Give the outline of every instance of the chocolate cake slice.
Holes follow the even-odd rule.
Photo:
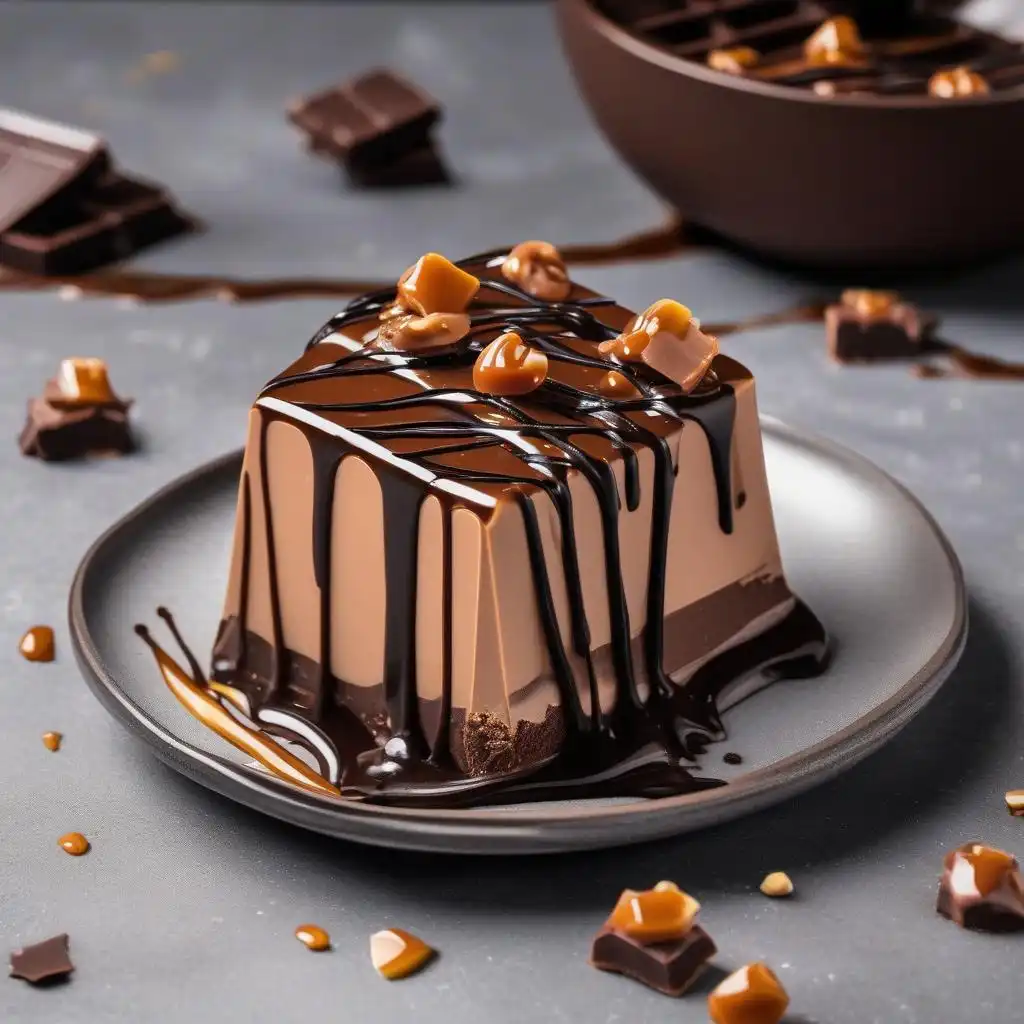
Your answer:
[[[774,677],[816,673],[824,663],[827,639],[818,621],[791,592],[783,575],[767,486],[752,375],[718,348],[685,306],[663,299],[638,316],[568,278],[558,251],[546,243],[530,242],[453,264],[431,252],[406,271],[395,289],[359,298],[315,335],[302,356],[261,391],[250,414],[227,598],[212,662],[215,690],[271,732],[306,746],[342,792],[384,802],[450,804],[588,793],[658,796],[719,784],[693,771],[694,756],[708,740],[723,736],[718,711]]]

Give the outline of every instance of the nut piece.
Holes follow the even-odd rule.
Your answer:
[[[417,937],[401,929],[390,929],[372,934],[370,941],[370,952],[372,965],[387,980],[399,980],[408,976],[422,968],[435,954],[434,950]]]
[[[964,928],[988,931],[1006,931],[1024,928],[1024,885],[1016,859],[1006,852],[978,843],[968,843],[948,853],[944,859],[944,868],[939,887],[937,911]]]
[[[310,950],[316,952],[329,950],[331,946],[330,936],[324,929],[314,924],[302,924],[295,929],[294,936]]]
[[[405,309],[423,316],[433,313],[455,313],[464,311],[480,287],[480,280],[461,269],[438,253],[428,252],[402,274],[399,280],[396,299]]]
[[[90,405],[100,405],[116,403],[117,399],[110,385],[106,363],[98,358],[73,357],[62,360],[57,377],[59,396],[55,396],[52,404],[69,406]]]
[[[1016,816],[1024,816],[1024,789],[1008,790],[1005,795],[1005,800],[1007,808],[1011,815]]]
[[[387,319],[379,327],[374,346],[382,351],[419,353],[451,346],[466,336],[470,329],[470,317],[464,313],[437,312],[422,316],[407,313]]]
[[[55,640],[53,628],[45,625],[39,625],[31,628],[25,633],[19,643],[19,651],[25,659],[34,662],[53,662],[55,655]]]
[[[767,965],[762,962],[755,962],[741,968],[723,980],[708,996],[708,1013],[714,1024],[779,1024],[789,1004],[789,997],[779,980]]]
[[[845,66],[861,63],[866,55],[866,50],[855,22],[849,16],[838,16],[827,20],[804,42],[804,56],[808,64],[815,66]]]
[[[848,289],[842,292],[841,303],[853,309],[860,315],[867,318],[882,318],[890,315],[894,308],[901,301],[898,293],[891,291],[860,289]]]
[[[572,289],[565,264],[558,249],[549,242],[530,240],[516,245],[509,253],[501,267],[501,272],[505,278],[531,295],[548,302],[561,301],[568,297]]]
[[[86,837],[82,834],[77,832],[70,832],[60,837],[57,844],[68,854],[74,856],[81,856],[88,852],[90,848],[90,844]]]
[[[700,908],[699,902],[670,883],[661,883],[659,888],[640,892],[626,889],[621,895],[606,925],[644,945],[673,941],[683,938],[693,926]]]
[[[483,349],[474,364],[473,373],[474,388],[481,393],[499,396],[512,396],[528,394],[540,386],[547,376],[548,360],[544,353],[527,345],[517,333],[511,331],[502,334]]]
[[[785,872],[772,872],[765,877],[760,886],[760,891],[765,895],[771,897],[785,897],[791,895],[794,890],[793,882]]]
[[[760,53],[748,46],[740,46],[731,48],[711,50],[707,56],[707,65],[712,69],[732,74],[741,74],[746,70],[756,66],[760,60]]]
[[[978,73],[964,65],[936,72],[929,80],[928,91],[931,96],[946,99],[951,99],[982,95],[987,95],[990,91],[987,81]]]
[[[614,370],[604,375],[597,387],[599,394],[610,399],[629,399],[637,396],[638,391],[624,375]]]

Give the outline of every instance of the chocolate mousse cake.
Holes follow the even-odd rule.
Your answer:
[[[753,378],[680,303],[663,299],[638,315],[569,279],[558,251],[546,242],[530,242],[456,263],[430,252],[408,269],[394,288],[357,299],[316,333],[299,359],[264,387],[250,412],[227,597],[213,656],[212,690],[271,734],[306,748],[342,794],[380,802],[452,806],[573,795],[667,795],[720,784],[702,775],[695,761],[706,742],[724,737],[719,711],[776,677],[815,675],[826,661],[826,636],[816,617],[792,594],[783,575],[765,473]]]

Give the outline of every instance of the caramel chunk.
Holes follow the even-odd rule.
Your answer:
[[[642,361],[677,384],[686,394],[693,390],[707,374],[718,351],[718,339],[703,333],[687,307],[673,300],[661,298],[636,317],[618,337],[599,346],[600,353],[625,361]]]
[[[782,1019],[789,1004],[789,997],[779,980],[767,965],[761,962],[756,962],[741,968],[723,980],[708,996],[708,1013],[714,1024],[778,1024]]]
[[[45,625],[39,625],[31,628],[24,634],[19,644],[19,651],[26,660],[37,662],[53,662],[55,655],[55,640],[53,628]]]
[[[1024,886],[1017,861],[1010,853],[978,843],[969,843],[949,852],[944,859],[944,869],[940,882],[937,904],[937,911],[964,928],[985,931],[1006,931],[1024,928]]]
[[[700,908],[700,903],[671,883],[661,883],[661,888],[639,892],[625,889],[607,921],[607,926],[625,935],[643,945],[673,941],[682,938],[693,926]]]
[[[51,398],[51,404],[58,406],[99,405],[116,404],[118,400],[110,385],[106,362],[97,358],[74,357],[62,360],[57,377],[58,390]]]
[[[43,734],[42,739],[43,744],[46,749],[52,752],[57,752],[60,748],[62,740],[62,735],[60,732],[50,731]]]
[[[501,335],[486,346],[476,360],[473,370],[474,387],[481,393],[502,396],[512,396],[528,394],[540,386],[547,376],[548,360],[544,353],[527,345],[517,333],[509,331]]]
[[[408,976],[419,970],[435,955],[435,951],[419,938],[401,929],[391,929],[375,933],[370,940],[370,952],[372,965],[387,980],[399,980]]]
[[[860,315],[867,318],[881,318],[889,316],[900,301],[900,297],[897,292],[890,291],[863,289],[847,289],[842,293],[841,300],[843,304],[853,309]]]
[[[451,346],[466,336],[470,329],[470,317],[464,313],[437,312],[421,316],[408,313],[386,319],[379,327],[374,346],[384,351],[418,353]]]
[[[1005,795],[1005,801],[1007,808],[1011,815],[1016,816],[1024,816],[1024,789],[1008,790]]]
[[[90,844],[87,838],[83,834],[76,832],[70,832],[60,837],[57,844],[68,854],[74,856],[81,856],[88,852],[90,848]]]
[[[841,66],[861,63],[866,55],[866,50],[855,22],[849,16],[838,16],[827,20],[804,42],[804,56],[808,64],[815,66]]]
[[[760,53],[748,46],[739,46],[731,48],[711,50],[707,56],[707,65],[712,69],[732,74],[740,74],[758,64],[760,60]]]
[[[760,890],[764,895],[775,898],[790,896],[794,890],[793,882],[785,872],[772,872],[767,875],[760,884]]]
[[[438,253],[428,252],[403,274],[399,281],[397,292],[397,300],[405,309],[423,316],[433,313],[456,313],[464,311],[481,286],[479,279],[461,269]]]
[[[983,76],[965,66],[959,66],[949,69],[941,70],[932,75],[928,83],[928,91],[931,96],[946,99],[952,99],[989,94],[990,90],[987,82]]]
[[[520,243],[511,250],[501,267],[502,274],[509,281],[529,294],[545,301],[561,301],[568,297],[572,289],[565,264],[558,249],[549,242],[532,240]]]
[[[323,928],[314,924],[302,924],[295,929],[295,937],[310,950],[315,952],[329,950],[331,946],[330,936]]]

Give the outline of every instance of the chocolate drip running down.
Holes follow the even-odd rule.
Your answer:
[[[180,666],[154,646],[167,684],[212,722],[211,708],[196,692],[213,689],[277,735],[310,751],[345,796],[392,804],[463,805],[585,795],[663,796],[722,784],[694,773],[694,760],[709,740],[724,736],[716,701],[724,686],[746,676],[810,676],[823,668],[828,641],[817,619],[796,599],[776,624],[705,661],[683,688],[672,681],[663,665],[668,536],[677,469],[667,437],[688,423],[704,434],[713,472],[720,530],[729,535],[742,494],[734,492],[732,460],[735,397],[729,379],[737,365],[720,356],[711,375],[689,395],[640,361],[620,364],[628,397],[608,398],[587,384],[610,367],[596,349],[624,329],[630,315],[609,299],[576,288],[566,301],[541,301],[502,279],[504,251],[471,258],[458,264],[483,282],[469,313],[469,334],[453,346],[424,353],[383,353],[373,345],[380,314],[396,300],[393,286],[357,299],[313,337],[302,360],[266,385],[256,404],[259,473],[244,474],[240,504],[240,592],[248,593],[255,543],[269,571],[269,643],[252,634],[246,621],[247,600],[223,623],[214,654],[214,683],[206,684],[188,653],[194,685],[182,681]],[[485,520],[497,494],[505,495],[521,515],[540,628],[559,702],[551,727],[561,732],[553,753],[533,763],[505,764],[499,735],[480,774],[454,763],[451,744],[453,635],[452,520],[461,508]],[[342,682],[331,676],[331,566],[332,514],[339,465],[347,456],[361,456],[379,481],[384,525],[384,721],[379,728],[329,696]],[[313,476],[312,563],[321,598],[318,657],[302,660],[286,648],[267,466],[267,433],[277,420],[298,429],[308,442]],[[440,711],[428,715],[417,689],[417,581],[421,507],[428,496],[440,503],[443,589]],[[615,701],[602,707],[580,579],[570,478],[583,481],[597,502]],[[466,384],[481,349],[508,330],[545,355],[553,369],[538,389],[522,399],[485,394]],[[649,452],[653,465],[645,627],[634,655],[619,539],[620,500],[631,511],[641,504],[640,452]],[[561,539],[558,556],[567,586],[568,626],[563,640],[532,494],[550,497]],[[590,700],[582,698],[571,663],[585,666]],[[623,497],[607,456],[608,445],[623,467]],[[251,524],[253,509],[262,509],[265,528],[258,537]],[[250,732],[227,737],[244,749],[253,746]],[[394,389],[395,380],[415,380],[421,390]],[[455,727],[487,730],[486,722],[467,722]]]

